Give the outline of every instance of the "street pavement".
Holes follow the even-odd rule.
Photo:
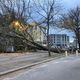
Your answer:
[[[27,65],[41,61],[47,59],[48,55],[48,53],[43,52],[45,53],[41,53],[37,52],[37,53],[30,54],[16,57],[13,58],[11,57],[6,56],[8,57],[0,57],[0,73],[3,72],[13,69],[21,67]]]
[[[20,61],[24,60],[33,59],[36,57],[41,57],[48,56],[48,53],[46,52],[42,53],[38,52],[35,52],[31,53],[30,54],[28,53],[29,54],[21,53],[26,55],[24,55],[15,57],[10,57],[6,56],[2,57],[4,56],[0,56],[0,64],[10,63]],[[13,54],[17,55],[14,53],[13,53]],[[7,56],[7,53],[6,54]],[[19,54],[19,53],[18,52],[18,54]]]
[[[80,80],[80,56],[70,56],[72,57],[68,57],[55,60],[42,64],[31,69],[27,71],[27,70],[21,73],[19,73],[14,77],[8,77],[2,80]]]

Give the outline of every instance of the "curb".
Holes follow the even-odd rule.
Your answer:
[[[57,59],[59,58],[57,57],[55,58],[53,58],[45,60],[35,63],[28,65],[17,68],[6,71],[0,73],[0,76],[3,76],[10,73],[21,70],[27,68],[41,64],[47,62]]]

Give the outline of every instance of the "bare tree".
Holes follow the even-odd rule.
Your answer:
[[[51,56],[50,52],[51,48],[50,50],[50,46],[49,42],[50,44],[49,37],[49,30],[52,24],[53,26],[55,23],[55,17],[58,12],[57,7],[58,7],[55,2],[55,0],[50,0],[52,1],[48,0],[49,1],[44,0],[44,3],[42,4],[40,3],[37,5],[34,0],[34,2],[35,6],[34,4],[35,8],[34,8],[31,3],[33,2],[30,0],[25,1],[27,0],[1,0],[0,3],[0,9],[1,7],[0,14],[0,19],[1,17],[0,23],[0,27],[8,27],[10,31],[11,32],[15,35],[14,36],[9,33],[6,32],[6,30],[4,30],[5,32],[5,34],[3,35],[16,38],[17,37],[20,39],[25,41],[25,44],[33,48],[37,49],[48,50],[49,54],[49,56]],[[35,42],[34,41],[32,35],[28,32],[27,28],[31,27],[30,26],[28,23],[30,19],[30,18],[39,25],[42,24],[40,25],[45,25],[45,26],[47,30],[47,41],[48,49],[39,44],[38,44]],[[15,28],[18,27],[23,30],[21,31],[15,31],[14,26]],[[32,19],[32,16],[37,16],[39,17],[38,22],[36,21],[37,19],[36,17],[35,21],[33,17]],[[32,14],[33,10],[34,12],[35,15]],[[33,8],[31,9],[32,6]],[[39,10],[40,8],[40,12]],[[16,27],[15,25],[16,23]],[[37,15],[36,14],[37,12]],[[11,28],[12,27],[14,28]]]
[[[61,6],[58,5],[56,0],[46,0],[48,1],[44,0],[38,0],[38,2],[35,0],[33,0],[34,2],[33,1],[34,5],[34,11],[36,12],[34,12],[37,16],[37,21],[35,20],[36,23],[39,23],[39,25],[44,25],[46,28],[47,33],[46,31],[47,37],[47,44],[49,56],[51,56],[50,49],[51,45],[50,47],[49,33],[50,35],[50,27],[55,25],[56,21],[55,23],[56,20],[54,20],[58,17],[55,15],[57,15],[60,9],[58,8]]]
[[[30,33],[29,31],[28,33],[28,29],[31,25],[27,22],[30,20],[31,10],[30,12],[31,7],[30,0],[25,1],[27,0],[12,0],[14,1],[10,0],[1,0],[0,3],[0,9],[1,7],[0,14],[0,19],[1,17],[0,24],[1,29],[0,27],[1,30],[0,34],[2,34],[6,36],[4,37],[9,37],[18,38],[24,41],[26,45],[27,46],[28,46],[35,49],[42,49],[47,50],[47,49],[40,45],[35,42],[34,41],[34,40],[31,34]],[[7,33],[6,28],[7,26],[8,31]],[[18,31],[16,31],[17,28]],[[4,26],[4,30],[3,28]]]
[[[7,27],[8,30],[9,28],[10,32],[11,32],[22,34],[22,36],[26,36],[24,37],[30,40],[33,41],[33,39],[29,32],[27,30],[28,25],[27,27],[28,23],[27,25],[29,18],[30,13],[31,15],[30,11],[30,7],[31,9],[30,4],[30,0],[26,1],[27,0],[1,0],[0,3],[0,10],[1,8],[0,13],[0,18],[1,18],[0,22],[0,26],[1,28],[5,27]],[[14,27],[15,26],[15,28],[19,27],[21,29],[23,30],[18,32],[14,29],[13,30]],[[5,28],[4,32],[7,34],[6,29],[7,28]],[[15,25],[16,23],[18,25]],[[22,29],[26,28],[25,29],[25,30]]]
[[[60,19],[61,27],[68,29],[74,32],[76,36],[78,44],[79,44],[79,50],[80,48],[80,7],[78,5],[76,8],[72,9],[67,13],[62,15]]]

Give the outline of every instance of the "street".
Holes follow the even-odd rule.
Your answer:
[[[27,71],[26,69],[24,72],[20,73],[13,77],[7,77],[4,79],[2,80],[80,80],[80,57],[78,56],[73,56],[69,57],[63,58],[60,59],[51,61],[37,66],[36,67],[29,70]]]
[[[27,54],[21,56],[15,57],[7,57],[9,56],[5,57],[0,56],[0,73],[3,72],[13,69],[21,67],[27,65],[41,61],[47,59],[48,55],[48,53],[43,52],[45,53],[41,53],[37,52],[39,53]]]
[[[80,0],[55,0],[0,0],[0,80],[80,80]]]

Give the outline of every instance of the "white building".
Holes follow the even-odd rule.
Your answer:
[[[50,34],[49,37],[51,46],[61,48],[68,48],[69,46],[69,36],[68,36],[65,34]]]
[[[46,36],[45,32],[46,34],[46,28],[41,26],[38,26],[34,23],[29,25],[32,27],[29,27],[29,32],[30,30],[29,34],[30,32],[35,42],[39,43],[43,45],[46,45],[46,38],[47,40]]]

